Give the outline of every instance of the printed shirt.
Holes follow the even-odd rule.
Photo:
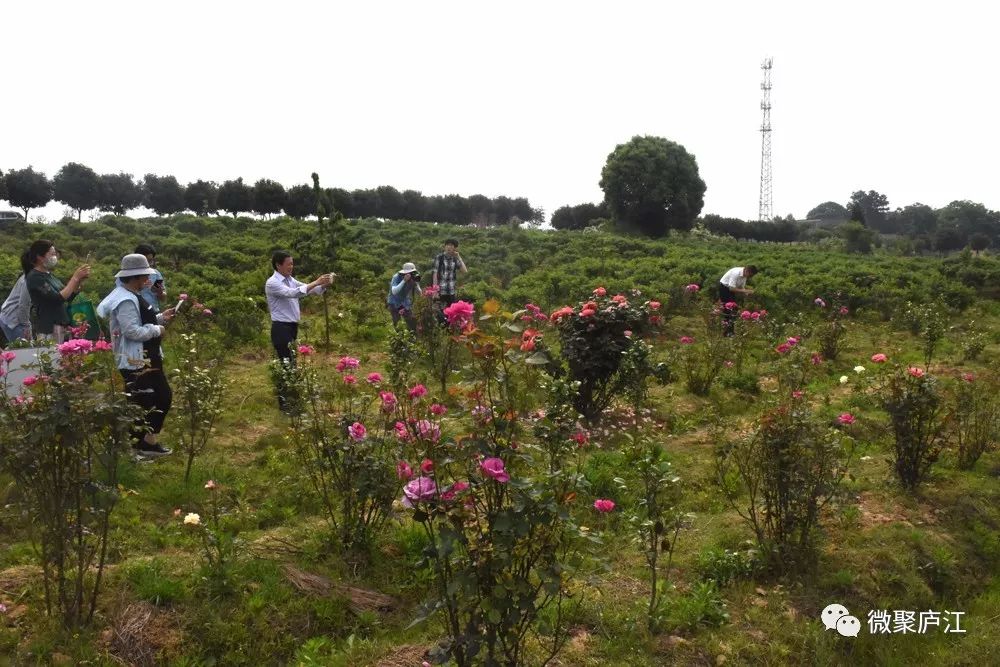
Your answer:
[[[298,323],[300,318],[300,307],[299,300],[307,295],[306,284],[301,282],[290,276],[286,277],[275,271],[265,284],[265,293],[272,321],[292,323]],[[326,288],[318,286],[309,292],[309,294],[322,294]]]
[[[442,252],[437,255],[434,262],[434,269],[437,275],[437,284],[440,288],[440,294],[445,295],[456,295],[456,278],[458,267],[458,261],[457,256],[450,256],[446,253]]]
[[[720,283],[732,289],[743,289],[746,285],[746,277],[743,275],[744,267],[734,267],[725,273],[720,280]]]

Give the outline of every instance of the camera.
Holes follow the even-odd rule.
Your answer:
[[[421,279],[421,275],[417,272],[413,272],[410,274],[412,280],[419,283]]]

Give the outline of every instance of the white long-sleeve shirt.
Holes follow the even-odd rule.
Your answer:
[[[286,277],[275,271],[265,284],[265,293],[272,322],[298,323],[300,319],[300,305],[299,300],[309,294],[317,295],[322,294],[326,289],[322,286],[318,286],[307,292],[307,284],[297,280],[291,276]]]

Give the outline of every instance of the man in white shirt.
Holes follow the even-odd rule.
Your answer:
[[[720,280],[718,289],[720,301],[723,305],[724,335],[728,337],[733,335],[733,328],[737,307],[726,308],[726,304],[738,304],[741,300],[738,295],[742,296],[754,294],[754,290],[746,287],[747,280],[759,271],[755,265],[748,265],[744,267],[735,267],[727,271]]]
[[[307,284],[293,278],[294,261],[290,253],[282,251],[275,251],[272,256],[273,275],[266,281],[265,292],[272,323],[271,330],[271,340],[278,357],[284,360],[293,358],[292,346],[297,338],[298,325],[300,318],[300,299],[310,294],[315,295],[322,294],[332,281],[333,274],[324,274]]]

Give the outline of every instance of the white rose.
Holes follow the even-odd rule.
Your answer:
[[[184,525],[200,525],[200,516],[196,513],[188,513],[183,520]]]
[[[845,376],[841,376],[839,381],[840,381],[841,384],[846,384],[849,380],[848,376],[844,375]]]
[[[865,371],[865,367],[860,365],[856,366],[855,366],[853,370],[857,373],[861,373]]]

